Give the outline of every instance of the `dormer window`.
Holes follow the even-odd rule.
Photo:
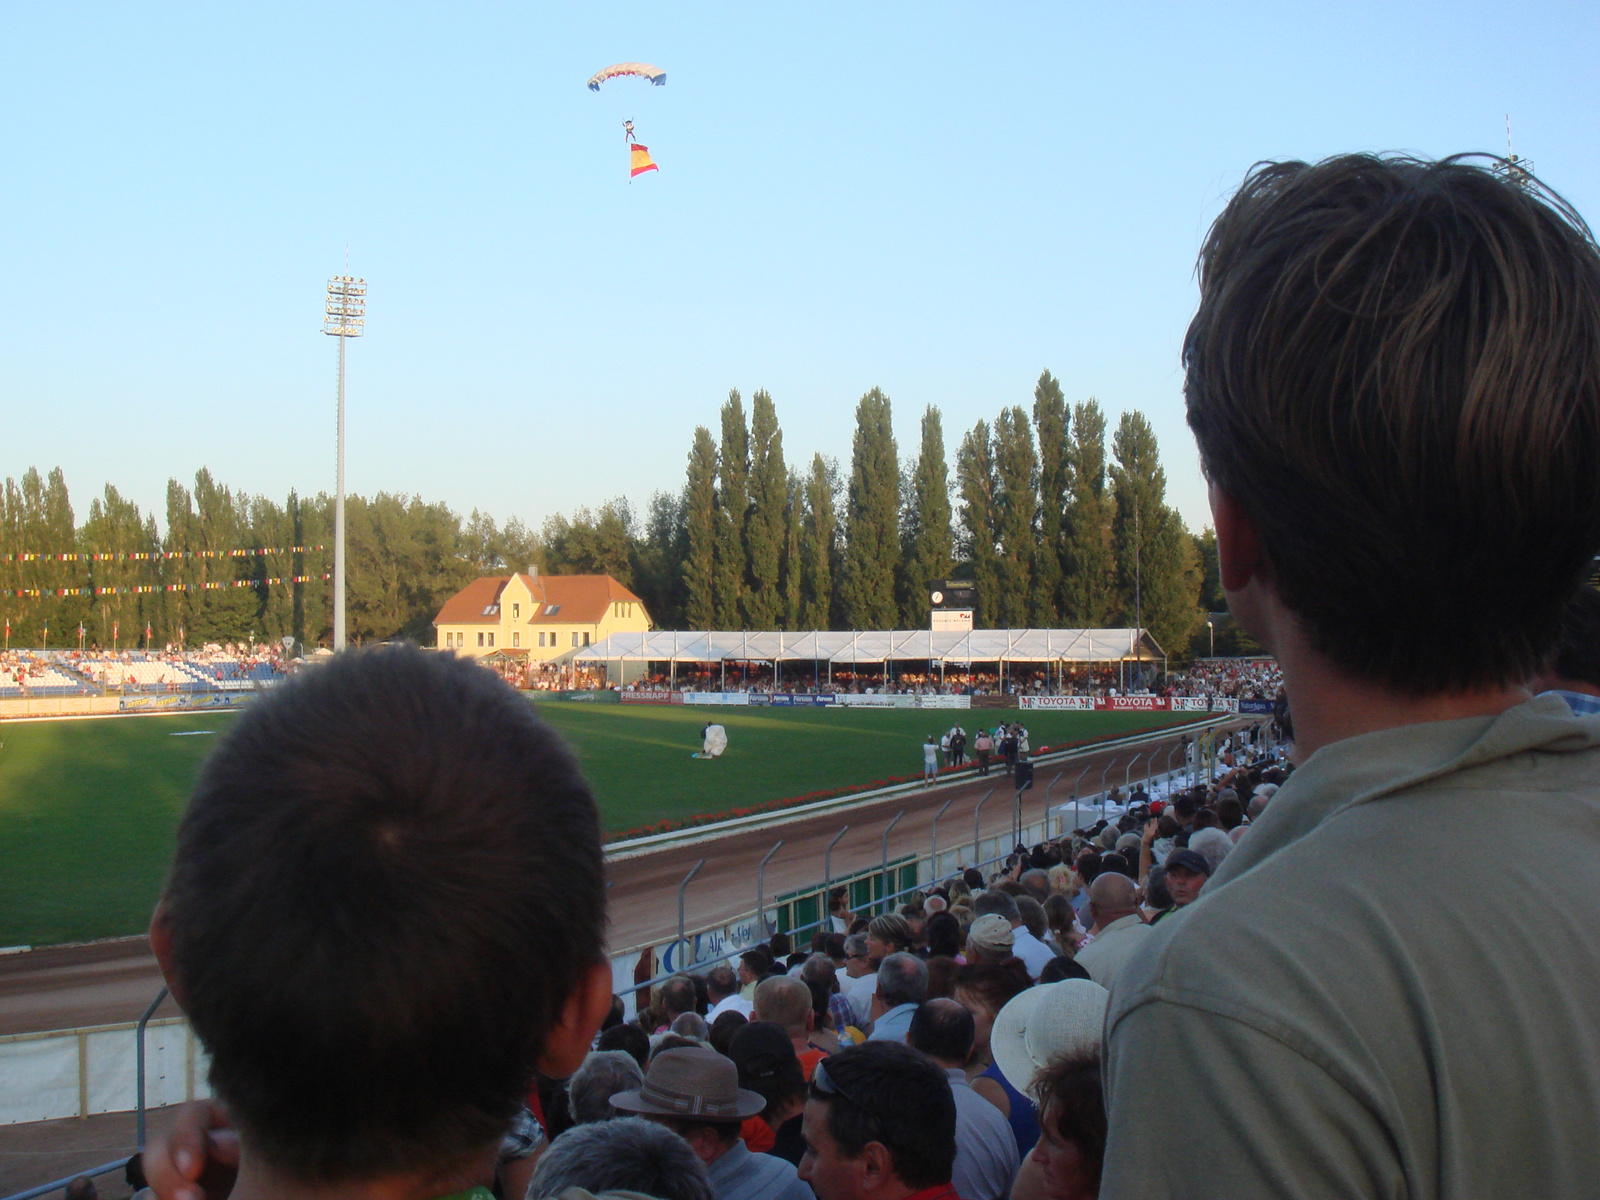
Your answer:
[[[558,614],[561,606],[558,604],[548,604],[545,609],[545,616],[554,616]]]
[[[490,616],[498,615],[501,607],[497,604],[489,604],[484,607],[481,615]]]

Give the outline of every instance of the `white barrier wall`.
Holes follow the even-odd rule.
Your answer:
[[[135,1024],[119,1024],[77,1030],[0,1036],[0,1124],[13,1124],[134,1110],[137,1105],[137,1049]],[[147,1107],[158,1107],[210,1095],[206,1081],[207,1057],[184,1017],[150,1021],[144,1032],[146,1055],[145,1099]]]

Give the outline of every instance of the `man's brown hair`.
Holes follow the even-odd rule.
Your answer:
[[[1314,646],[1345,670],[1405,693],[1422,694],[1520,682],[1536,671],[1553,648],[1561,609],[1600,544],[1600,257],[1584,220],[1535,180],[1522,187],[1464,156],[1433,162],[1394,156],[1348,155],[1313,164],[1290,162],[1258,165],[1214,224],[1199,258],[1201,300],[1184,345],[1188,418],[1209,480],[1239,502],[1258,528],[1272,584],[1282,601],[1302,618]]]
[[[329,1184],[452,1166],[498,1140],[524,1098],[548,1037],[585,968],[602,958],[605,916],[600,831],[595,804],[567,746],[517,693],[472,661],[403,647],[346,652],[295,677],[252,703],[206,763],[182,821],[164,901],[183,1006],[211,1056],[210,1079],[254,1153],[292,1180]]]

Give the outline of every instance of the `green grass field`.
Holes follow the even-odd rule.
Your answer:
[[[83,940],[141,932],[159,891],[176,829],[196,768],[235,715],[209,714],[50,721],[0,725],[0,946]],[[667,819],[719,812],[921,772],[921,739],[958,721],[969,731],[1015,712],[644,707],[553,701],[538,704],[540,713],[574,745],[598,797],[606,829],[614,834]],[[1107,736],[1184,720],[1189,714],[1032,712],[1027,721],[1034,747]],[[713,718],[729,730],[729,751],[718,761],[693,760],[701,726]]]

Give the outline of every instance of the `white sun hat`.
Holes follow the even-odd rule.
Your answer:
[[[1089,980],[1073,979],[1032,987],[1017,995],[1000,1010],[994,1021],[991,1036],[991,1050],[995,1061],[1007,1081],[1019,1091],[1028,1094],[1036,1073],[1061,1055],[1085,1051],[1100,1052],[1109,993],[1105,988]]]

